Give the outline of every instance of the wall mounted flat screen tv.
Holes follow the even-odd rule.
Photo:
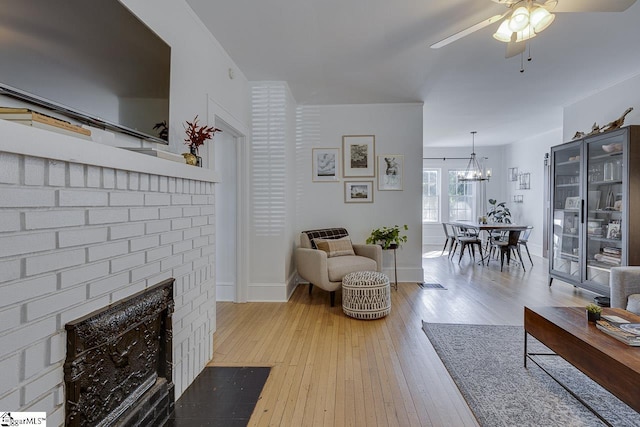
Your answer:
[[[163,122],[169,123],[170,65],[171,50],[169,46],[120,2],[115,0],[4,0],[0,9],[0,94],[43,107],[92,126],[117,131],[156,142],[167,143],[165,135],[162,139],[154,125]],[[7,104],[0,95],[0,107]]]

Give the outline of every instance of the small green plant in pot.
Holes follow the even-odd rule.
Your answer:
[[[377,244],[381,245],[383,249],[394,249],[399,247],[408,240],[406,234],[401,234],[401,231],[409,230],[406,224],[401,227],[397,225],[390,227],[386,227],[386,226],[372,230],[370,235],[365,242],[368,244]]]
[[[587,318],[589,322],[594,322],[598,320],[599,320],[602,312],[602,308],[599,306],[595,304],[589,304],[586,306]]]

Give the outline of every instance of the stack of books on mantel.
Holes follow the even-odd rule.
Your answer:
[[[601,320],[596,321],[596,327],[603,332],[624,343],[631,346],[640,346],[640,324],[636,323],[632,323],[622,318],[615,316],[603,315]]]
[[[81,138],[91,140],[91,131],[80,126],[25,108],[0,107],[0,119],[8,120],[13,122],[56,132]]]

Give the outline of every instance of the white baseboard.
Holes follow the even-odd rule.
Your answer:
[[[235,299],[235,285],[232,283],[218,283],[216,286],[216,301],[219,302],[223,301],[228,302],[233,302]]]

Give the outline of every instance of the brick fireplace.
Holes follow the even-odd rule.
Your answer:
[[[63,366],[66,355],[65,324],[170,278],[175,278],[172,353],[176,400],[212,357],[212,336],[215,329],[215,256],[214,174],[209,170],[193,167],[0,120],[0,340],[2,344],[0,351],[0,408],[15,411],[46,411],[48,425],[62,425],[65,420]]]
[[[64,372],[66,395],[66,426],[72,427],[121,426],[140,426],[161,425],[168,420],[174,405],[174,387],[172,377],[172,315],[174,308],[172,278],[154,286],[66,324],[67,338],[67,348]]]

